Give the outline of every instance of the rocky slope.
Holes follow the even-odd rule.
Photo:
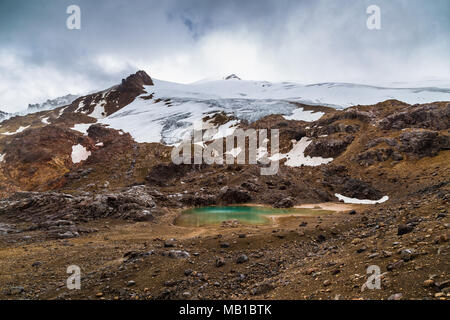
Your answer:
[[[338,110],[323,106],[309,106],[295,102],[286,101],[297,109],[324,113],[315,121],[294,120],[279,114],[267,115],[251,123],[220,110],[203,119],[218,128],[231,122],[244,129],[279,129],[281,162],[277,175],[261,176],[261,165],[174,165],[170,157],[172,147],[159,143],[138,143],[131,134],[104,125],[99,120],[116,114],[135,100],[148,101],[149,108],[164,103],[166,109],[173,107],[170,101],[160,101],[149,90],[155,82],[141,70],[110,89],[78,98],[69,105],[2,121],[0,129],[0,257],[0,268],[17,276],[0,276],[3,297],[44,298],[66,297],[111,298],[293,298],[298,299],[337,298],[386,298],[401,292],[405,298],[448,297],[448,203],[450,168],[450,102],[411,105],[395,100]],[[218,227],[199,229],[174,226],[173,222],[182,207],[255,203],[279,207],[290,207],[307,203],[338,203],[337,194],[352,199],[379,200],[388,195],[388,202],[371,206],[354,205],[339,213],[328,216],[306,218],[298,217],[282,219],[275,225],[256,227],[228,224]],[[86,285],[81,292],[61,292],[61,282],[48,281],[49,272],[63,277],[70,255],[88,270]],[[385,290],[361,291],[366,265],[378,264],[384,271]],[[298,161],[307,157],[331,160],[313,167]],[[34,286],[25,275],[30,269],[39,271]],[[53,261],[48,257],[48,250],[57,252],[69,250]],[[21,273],[14,269],[18,263],[23,266]],[[76,130],[85,125],[85,131]]]

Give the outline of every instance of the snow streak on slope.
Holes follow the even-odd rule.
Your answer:
[[[18,129],[14,132],[5,132],[1,134],[6,135],[12,135],[22,132],[30,127],[30,125],[24,127],[22,126],[20,126],[19,129]]]
[[[335,159],[331,158],[314,157],[304,156],[304,152],[309,145],[313,141],[306,137],[304,137],[299,141],[293,140],[293,147],[290,152],[286,154],[282,154],[278,153],[268,158],[273,161],[279,161],[283,159],[288,159],[285,163],[286,166],[294,167],[309,166],[318,166],[332,162]],[[264,149],[263,152],[267,152]]]
[[[362,199],[350,198],[336,193],[335,195],[339,200],[349,204],[376,204],[383,203],[389,200],[389,198],[388,196],[384,196],[379,200],[372,200]]]

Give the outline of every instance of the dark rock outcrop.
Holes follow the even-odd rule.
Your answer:
[[[436,104],[427,104],[425,105],[418,105],[412,106],[388,116],[379,122],[379,126],[383,129],[401,129],[414,127],[415,128],[423,128],[435,130],[444,130],[449,128],[450,124],[450,104],[447,104],[444,108]]]
[[[138,221],[150,221],[154,219],[156,210],[156,204],[153,198],[145,187],[141,186],[136,186],[127,189],[121,192],[101,193],[102,194],[85,192],[77,195],[72,195],[53,192],[19,192],[7,199],[0,201],[0,215],[4,215],[6,218],[33,223],[32,229],[40,229],[49,230],[48,237],[65,238],[76,237],[79,233],[84,231],[76,226],[77,222],[107,217]]]
[[[325,137],[314,140],[305,150],[305,155],[313,157],[334,158],[338,156],[346,150],[347,146],[351,144],[354,139],[354,137],[350,135],[347,135],[343,137]]]
[[[403,160],[403,156],[399,152],[392,148],[378,148],[376,149],[372,149],[359,154],[356,158],[356,160],[360,165],[365,166],[369,166],[374,164],[378,162],[382,162],[391,159],[395,161],[399,161]]]
[[[177,165],[172,162],[155,165],[151,170],[149,174],[146,178],[146,181],[151,185],[161,186],[165,186],[170,185],[174,181],[183,177],[192,172],[200,171],[207,166],[205,165],[191,165],[185,164]]]
[[[78,98],[70,106],[70,111],[90,115],[94,110],[97,105],[102,105],[104,109],[102,116],[105,117],[119,110],[133,101],[138,96],[146,92],[143,85],[152,86],[153,82],[149,75],[143,71],[139,71],[134,74],[129,76],[125,79],[122,80],[121,84],[112,87],[106,90],[102,91]]]
[[[276,202],[274,205],[275,208],[292,208],[294,205],[294,199],[290,198],[292,197],[286,197],[288,198],[284,198]]]
[[[427,156],[435,156],[439,151],[444,150],[450,150],[450,135],[441,135],[435,131],[421,130],[423,131],[417,131],[405,132],[401,134],[399,138],[401,142],[401,146],[399,148],[400,151],[414,154],[420,157]]]
[[[237,204],[249,202],[251,200],[251,196],[250,193],[244,190],[232,188],[225,187],[222,191],[220,195],[220,199],[223,203],[228,204]]]
[[[143,86],[146,85],[154,85],[154,84],[151,78],[146,72],[141,70],[132,75],[129,76],[125,79],[123,79],[121,84],[119,85],[118,90],[121,91],[129,91],[143,93]]]
[[[374,188],[370,183],[357,179],[350,177],[347,175],[344,167],[340,166],[341,167],[333,167],[332,166],[333,170],[323,170],[324,178],[323,185],[333,190],[333,192],[338,193],[351,198],[363,199],[378,200],[383,196],[382,192]]]

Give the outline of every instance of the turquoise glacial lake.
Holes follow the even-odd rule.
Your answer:
[[[328,210],[304,208],[296,208],[284,209],[256,206],[213,206],[207,207],[193,208],[186,210],[176,219],[175,224],[183,226],[199,226],[218,225],[225,221],[236,220],[242,224],[249,225],[262,225],[271,223],[270,216],[297,215],[311,216],[312,215],[328,214],[334,212]]]

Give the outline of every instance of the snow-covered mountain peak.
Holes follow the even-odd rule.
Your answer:
[[[450,101],[450,90],[443,88],[390,88],[344,83],[323,83],[307,85],[290,82],[273,83],[265,81],[237,80],[232,74],[229,79],[212,79],[189,84],[184,84],[153,79],[144,72],[140,71],[122,80],[121,84],[110,89],[83,97],[76,100],[69,112],[80,113],[95,118],[97,122],[130,133],[137,142],[158,142],[169,145],[179,143],[182,137],[191,131],[195,123],[199,123],[216,114],[224,114],[229,120],[225,127],[240,121],[251,123],[269,115],[281,115],[287,120],[315,121],[323,115],[322,109],[304,108],[300,105],[333,107],[341,109],[356,105],[371,105],[388,100],[396,99],[411,104],[426,103],[436,101]],[[84,132],[91,123],[77,123],[74,128]]]
[[[224,76],[224,80],[243,80],[235,74],[230,74],[232,75],[229,75],[225,77]]]
[[[42,103],[30,104],[28,106],[27,113],[37,112],[41,111],[54,109],[62,106],[71,104],[71,103],[80,96],[76,95],[68,94],[64,96],[63,96],[53,99],[49,99],[46,101]]]

